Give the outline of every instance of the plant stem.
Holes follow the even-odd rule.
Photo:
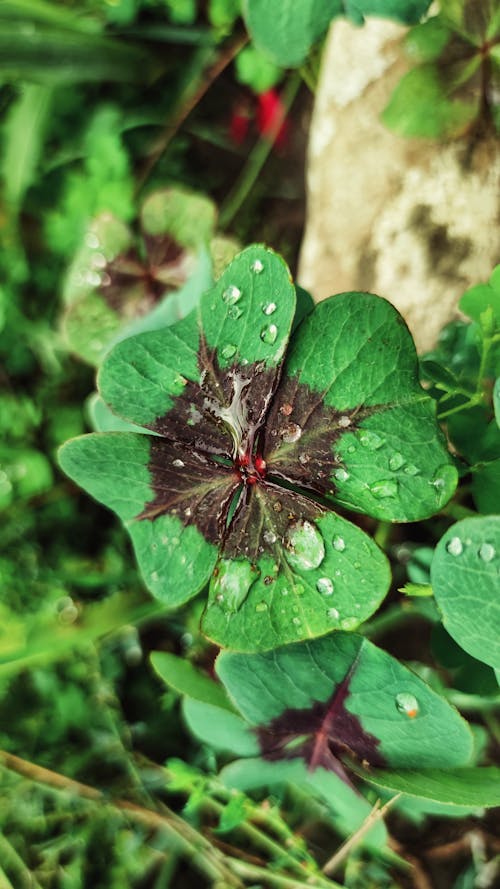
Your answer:
[[[42,889],[40,884],[33,875],[32,871],[28,869],[17,852],[5,836],[0,833],[0,855],[3,864],[9,867],[15,873],[16,877],[26,885],[30,886],[30,889]],[[14,889],[11,883],[8,879],[3,870],[0,869],[0,889]]]
[[[370,829],[381,819],[382,819],[390,807],[403,795],[399,793],[383,804],[380,808],[380,799],[377,800],[372,809],[358,829],[347,839],[323,867],[323,872],[328,875],[333,874],[339,866]]]
[[[267,887],[272,886],[281,887],[281,889],[304,889],[316,886],[327,886],[331,889],[342,889],[341,885],[329,880],[321,883],[316,881],[313,877],[307,876],[302,880],[298,880],[275,873],[268,869],[264,868],[233,858],[228,858],[227,863],[234,873],[245,879],[262,881],[262,885]]]
[[[260,139],[253,150],[239,178],[227,196],[221,207],[219,217],[219,224],[221,229],[226,229],[231,223],[253,187],[272,149],[283,121],[282,119],[277,119],[272,129],[265,137]],[[289,111],[297,93],[301,82],[301,76],[298,71],[290,76],[283,93],[283,102],[285,114]]]

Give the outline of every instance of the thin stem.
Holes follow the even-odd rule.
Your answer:
[[[4,835],[0,834],[0,855],[2,860],[2,864],[10,868],[12,872],[15,872],[15,877],[33,889],[42,889],[39,883],[34,876],[32,871],[28,869],[15,849]],[[12,885],[5,874],[3,870],[0,870],[0,889],[13,889]],[[4,884],[2,887],[2,876],[4,879]]]
[[[284,889],[304,889],[322,885],[327,886],[331,889],[343,889],[338,883],[329,880],[322,883],[317,882],[313,877],[307,876],[302,880],[298,880],[275,873],[268,869],[261,867],[233,858],[228,858],[227,862],[232,871],[244,879],[253,880],[260,880],[264,886],[275,886]]]
[[[372,827],[380,820],[381,820],[392,805],[401,797],[401,793],[399,793],[384,804],[384,806],[380,807],[380,799],[377,800],[372,809],[358,829],[347,839],[323,867],[323,872],[328,875],[333,874],[338,867]]]
[[[277,119],[272,129],[265,138],[261,138],[253,150],[239,178],[227,196],[220,209],[219,222],[220,228],[224,229],[228,227],[243,204],[254,185],[274,145],[276,138],[283,123],[283,119]],[[301,81],[300,73],[296,72],[289,77],[283,96],[283,103],[285,114],[288,113],[298,91]]]

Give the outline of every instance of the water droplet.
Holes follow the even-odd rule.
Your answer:
[[[95,232],[90,231],[86,235],[85,239],[86,245],[92,249],[96,249],[100,246],[100,242],[98,237]]]
[[[420,471],[419,468],[412,464],[407,465],[404,469],[405,474],[412,476],[418,475]]]
[[[448,553],[454,556],[460,555],[463,551],[463,546],[462,542],[459,537],[455,536],[450,539],[446,545],[446,549]]]
[[[223,293],[222,296],[223,301],[228,305],[234,305],[241,298],[242,294],[241,290],[237,286],[233,285],[229,285]]]
[[[493,560],[496,554],[496,550],[492,544],[485,542],[481,544],[479,551],[479,557],[485,562],[489,562]]]
[[[277,306],[274,302],[271,302],[263,306],[262,310],[264,314],[268,316],[273,314],[276,310]]]
[[[262,613],[267,611],[268,610],[268,606],[266,602],[262,601],[256,605],[255,610],[258,613]]]
[[[153,582],[157,582],[159,579],[159,575],[157,571],[153,571],[150,576],[151,581]]]
[[[340,624],[341,628],[345,630],[350,630],[356,628],[359,624],[359,620],[354,617],[347,617],[342,620]]]
[[[275,324],[271,324],[262,329],[260,336],[261,340],[267,344],[272,344],[276,341],[278,334],[278,329]]]
[[[216,598],[222,594],[226,611],[234,612],[239,609],[247,597],[250,589],[260,573],[247,560],[228,560],[222,559],[217,566],[217,574],[214,573],[212,582],[214,595],[217,601],[223,601]]]
[[[397,480],[389,479],[373,482],[369,487],[372,494],[379,499],[383,498],[396,496],[398,489],[398,485]]]
[[[241,316],[243,313],[243,311],[239,306],[235,305],[231,305],[228,310],[228,316],[233,320],[238,320]]]
[[[375,450],[378,449],[384,445],[384,439],[376,433],[370,430],[365,430],[359,435],[359,440],[362,445],[363,446],[371,450]]]
[[[335,608],[331,608],[327,610],[327,616],[332,619],[338,619],[340,615],[339,616],[339,611]]]
[[[333,538],[333,548],[339,552],[343,552],[345,550],[346,546],[344,539],[340,536],[338,535]]]
[[[334,473],[334,477],[339,481],[343,482],[348,480],[349,478],[349,474],[345,469],[341,468],[338,468]]]
[[[172,465],[177,468],[183,468],[185,464],[184,463],[181,459],[174,459]]]
[[[101,283],[101,276],[95,271],[90,271],[86,273],[85,279],[86,283],[93,287],[99,287]]]
[[[333,582],[327,577],[323,577],[318,580],[316,584],[316,588],[321,594],[326,595],[332,595],[334,587],[333,586]]]
[[[220,593],[215,596],[215,601],[220,604],[221,603],[224,601],[224,595],[221,593]]]
[[[400,469],[404,464],[404,457],[400,453],[396,452],[391,455],[389,459],[389,467],[392,471],[396,471]]]
[[[325,554],[324,542],[320,533],[314,525],[306,520],[292,524],[289,528],[287,534],[287,540],[288,548],[284,550],[287,560],[292,567],[301,570],[311,570],[319,567],[324,558]]]
[[[101,268],[101,269],[105,267],[107,263],[105,256],[101,253],[95,253],[91,259],[91,265],[96,268]]]
[[[339,427],[345,428],[349,427],[351,424],[351,418],[346,415],[339,417],[338,424]]]
[[[395,700],[396,707],[398,711],[405,714],[408,718],[413,719],[419,714],[419,705],[415,696],[410,693],[400,693],[396,695]]]
[[[281,593],[283,596],[287,596],[289,594],[289,590],[287,588],[283,588],[281,591]]]
[[[301,622],[300,618],[298,617],[293,617],[292,619],[292,623],[297,626],[300,626]]]
[[[273,531],[269,530],[268,530],[264,532],[263,537],[264,541],[269,544],[273,544],[277,541],[277,536]]]
[[[263,272],[264,268],[263,263],[258,259],[257,259],[251,264],[251,269],[254,273],[259,274]]]
[[[228,344],[223,347],[221,353],[223,358],[229,359],[233,357],[237,351],[237,347],[232,344]]]
[[[297,424],[293,423],[284,428],[282,435],[283,441],[287,443],[293,443],[299,440],[302,434],[302,428]]]

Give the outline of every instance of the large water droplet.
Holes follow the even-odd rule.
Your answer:
[[[401,468],[404,464],[404,457],[400,453],[396,452],[391,455],[389,459],[389,467],[392,471],[396,471]]]
[[[375,450],[378,449],[384,445],[384,440],[381,436],[374,432],[370,430],[365,430],[360,434],[359,439],[360,443],[365,447],[371,450]]]
[[[461,539],[457,536],[455,536],[450,539],[446,545],[446,549],[449,554],[456,556],[462,554],[463,550],[463,545]]]
[[[338,468],[334,473],[334,477],[339,481],[343,482],[348,480],[349,478],[349,474],[345,469],[341,468]]]
[[[174,459],[172,465],[177,468],[183,468],[185,464],[184,463],[182,460],[177,458],[178,459]]]
[[[351,424],[351,420],[349,416],[345,415],[342,415],[338,420],[338,425],[342,428],[346,428],[350,426]]]
[[[224,610],[231,612],[236,612],[247,598],[250,588],[260,574],[247,560],[226,560],[222,559],[219,563],[213,577],[212,588],[216,601],[224,603]],[[224,599],[219,599],[220,595]]]
[[[323,538],[315,526],[311,523],[307,521],[293,523],[288,529],[286,537],[288,546],[285,550],[286,559],[292,567],[301,570],[311,570],[319,567],[325,556],[325,550]]]
[[[251,269],[253,273],[260,274],[264,270],[264,266],[262,262],[258,259],[256,259],[251,265]]]
[[[223,301],[228,305],[234,305],[241,298],[242,294],[241,290],[237,286],[233,285],[229,285],[224,291],[222,297]]]
[[[493,560],[496,554],[494,546],[487,542],[483,542],[480,547],[478,553],[480,558],[485,562],[489,562]]]
[[[419,714],[419,705],[415,696],[410,693],[400,693],[396,695],[395,700],[396,707],[398,711],[405,714],[408,718],[413,719]]]
[[[267,344],[272,344],[276,341],[278,334],[278,329],[275,324],[271,324],[262,329],[260,336],[261,340]]]
[[[420,471],[419,468],[412,464],[408,464],[404,469],[404,473],[410,476],[414,476],[419,474]]]
[[[339,616],[339,611],[335,608],[331,608],[327,610],[327,616],[331,619],[338,619],[340,615]]]
[[[385,479],[374,482],[369,487],[372,494],[379,499],[396,496],[398,489],[398,484],[396,480],[390,479]]]
[[[221,353],[223,358],[229,359],[233,357],[237,351],[237,347],[233,344],[226,344],[222,349]]]
[[[293,423],[286,426],[282,434],[282,438],[285,443],[293,443],[299,440],[302,434],[302,428],[297,424]]]
[[[334,587],[332,581],[327,577],[323,577],[318,580],[316,584],[316,588],[321,594],[326,595],[332,595]]]
[[[276,310],[277,306],[274,302],[271,302],[263,306],[262,310],[264,314],[268,316],[273,314]]]
[[[341,536],[338,535],[333,538],[333,548],[339,552],[343,552],[345,550],[346,546],[345,541]]]
[[[238,320],[241,316],[243,313],[243,311],[239,306],[235,305],[231,305],[228,310],[228,317],[229,317],[233,320]]]

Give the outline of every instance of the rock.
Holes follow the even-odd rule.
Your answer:
[[[499,259],[499,193],[500,155],[497,141],[490,137],[471,146],[465,138],[443,143],[398,137],[385,128],[378,119],[394,88],[409,66],[401,45],[406,28],[373,18],[360,30],[341,20],[334,22],[327,40],[311,127],[308,155],[308,212],[297,280],[319,300],[340,291],[367,290],[388,298],[404,316],[421,352],[432,347],[442,326],[458,313],[455,305],[466,288],[488,278]]]

